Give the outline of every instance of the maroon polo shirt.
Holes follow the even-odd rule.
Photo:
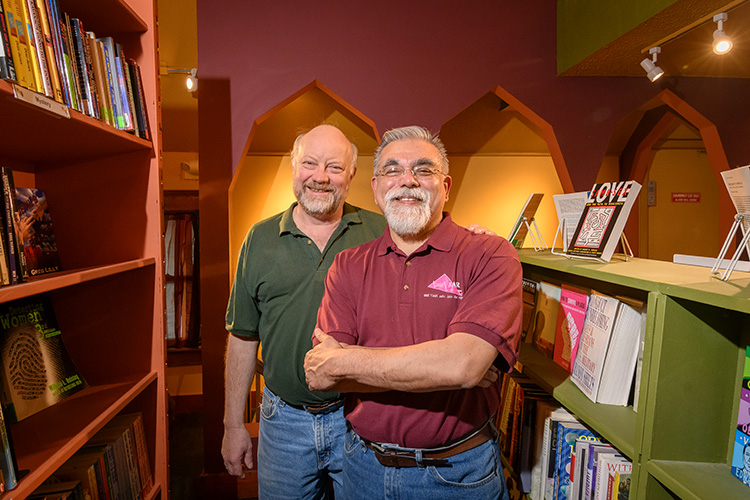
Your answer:
[[[318,326],[341,342],[372,347],[391,347],[415,344],[443,338],[457,332],[472,334],[492,344],[510,367],[517,358],[522,312],[521,266],[515,249],[503,238],[497,236],[475,235],[456,225],[446,213],[442,222],[426,243],[408,257],[396,247],[387,227],[383,236],[371,242],[343,251],[337,255],[326,277],[326,291],[318,313]],[[373,394],[353,393],[348,395],[345,410],[346,417],[358,434],[368,440],[416,448],[434,447],[464,435],[482,424],[497,411],[499,400],[499,383],[489,388],[418,393],[394,391]]]

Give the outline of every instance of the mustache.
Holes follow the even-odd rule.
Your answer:
[[[386,193],[385,198],[386,203],[390,202],[398,198],[413,198],[421,202],[427,200],[428,196],[425,190],[420,187],[401,187],[399,188],[394,188]]]
[[[334,190],[333,186],[327,183],[321,183],[314,181],[309,181],[304,184],[305,187],[320,191],[333,192]]]

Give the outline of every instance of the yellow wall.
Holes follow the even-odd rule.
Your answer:
[[[545,155],[535,156],[490,155],[486,156],[450,156],[451,174],[458,179],[462,176],[462,181],[452,189],[450,211],[455,222],[465,226],[475,222],[485,226],[507,239],[524,204],[531,193],[540,192],[545,194],[536,216],[536,223],[548,246],[551,246],[558,223],[552,196],[563,192],[551,158]],[[528,236],[524,243],[524,248],[533,246]]]
[[[164,190],[198,190],[198,176],[189,175],[182,171],[180,166],[181,162],[198,162],[198,152],[164,152],[162,157],[163,161],[163,182]]]
[[[246,157],[238,170],[230,195],[229,205],[230,229],[230,269],[235,270],[239,249],[248,231],[253,224],[285,210],[294,202],[290,159],[289,155],[254,155]],[[372,174],[372,156],[359,155],[358,160],[358,170],[352,182],[347,202],[372,211],[380,212],[374,202],[370,181]]]
[[[640,256],[654,259],[671,261],[674,253],[714,257],[719,254],[721,239],[718,225],[719,213],[718,202],[719,190],[707,156],[704,152],[692,149],[686,150],[667,149],[656,152],[653,162],[648,172],[640,195],[639,242]],[[672,202],[672,193],[700,193],[700,203],[680,203]],[[647,207],[647,188],[649,180],[656,181],[656,206]]]

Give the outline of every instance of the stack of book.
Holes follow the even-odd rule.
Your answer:
[[[59,9],[58,0],[0,0],[0,78],[11,80],[23,87],[43,95],[80,112],[150,141],[150,134],[140,69],[133,59],[126,57],[122,46],[109,36],[97,37],[95,33],[85,30],[81,19],[71,17]]]
[[[80,450],[56,471],[35,494],[40,494],[52,487],[64,485],[71,490],[80,490],[82,494],[81,498],[102,500],[109,499],[133,500],[146,498],[153,487],[153,479],[141,413],[117,415]]]
[[[612,297],[593,290],[577,288],[564,283],[535,282],[528,278],[524,278],[524,290],[536,288],[536,293],[527,293],[527,297],[533,297],[535,302],[524,341],[536,344],[538,350],[549,357],[571,374],[571,379],[593,402],[625,406],[631,402],[637,411],[639,379],[639,366],[642,359],[646,320],[646,306],[642,301],[620,296]]]

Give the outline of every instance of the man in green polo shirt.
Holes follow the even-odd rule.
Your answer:
[[[386,222],[381,215],[344,203],[356,168],[356,149],[339,129],[329,125],[322,125],[298,137],[291,153],[294,193],[297,200],[288,210],[256,224],[250,230],[242,246],[226,315],[226,328],[229,332],[226,357],[225,431],[221,450],[229,474],[243,477],[242,466],[252,467],[252,442],[244,426],[244,407],[255,369],[258,346],[262,341],[265,387],[263,396],[258,451],[258,483],[260,498],[324,498],[331,477],[337,490],[340,486],[345,425],[340,394],[315,392],[308,390],[303,367],[304,356],[311,347],[311,334],[315,326],[317,310],[324,292],[324,279],[335,255],[342,250],[367,242],[383,234]]]

